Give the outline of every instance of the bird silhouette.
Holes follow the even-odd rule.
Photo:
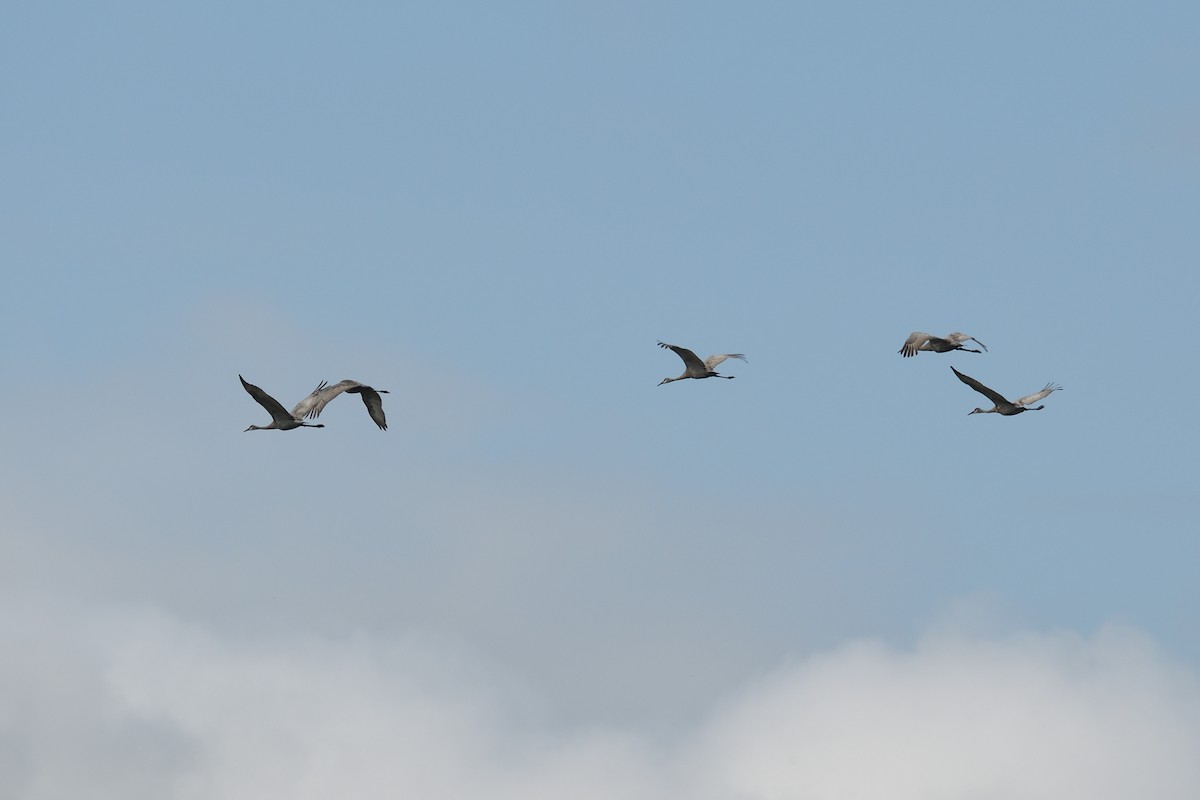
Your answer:
[[[1028,411],[1041,410],[1046,406],[1028,407],[1033,403],[1049,396],[1052,392],[1062,390],[1061,386],[1049,383],[1041,390],[1010,402],[1003,396],[971,377],[959,372],[952,366],[952,370],[961,381],[986,397],[994,403],[994,407],[989,409],[976,408],[968,414],[985,413],[996,413],[1006,416],[1012,416]]]
[[[898,352],[905,358],[914,356],[920,351],[928,351],[941,353],[961,350],[966,352],[979,353],[979,350],[963,347],[962,343],[968,341],[975,341],[985,352],[988,348],[972,336],[959,332],[953,332],[944,337],[937,337],[927,333],[913,332],[908,337]]]
[[[685,379],[701,379],[713,377],[732,379],[737,376],[725,376],[713,371],[715,367],[727,359],[732,358],[746,361],[744,354],[715,354],[702,361],[694,352],[689,349],[659,341],[658,345],[663,348],[672,350],[683,360],[685,367],[684,373],[677,377],[668,377],[663,379],[659,385]]]

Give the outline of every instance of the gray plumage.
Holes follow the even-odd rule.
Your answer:
[[[1062,390],[1061,386],[1049,383],[1040,391],[1027,395],[1011,402],[997,392],[984,385],[975,379],[962,373],[951,367],[956,376],[964,383],[985,396],[994,403],[994,407],[990,409],[976,408],[968,414],[985,413],[996,413],[1006,416],[1016,415],[1031,410],[1041,410],[1046,406],[1028,407],[1033,403],[1049,396],[1052,392]]]
[[[352,380],[344,380],[331,386],[323,381],[307,396],[294,406],[290,413],[276,400],[260,388],[247,382],[239,375],[242,385],[251,396],[271,414],[272,422],[265,426],[250,425],[246,430],[289,430],[300,427],[324,428],[323,424],[304,423],[304,418],[315,419],[330,401],[343,392],[359,394],[371,418],[380,429],[387,430],[386,417],[383,410],[380,393],[388,393],[387,390],[379,390]]]
[[[964,347],[962,342],[975,341],[985,352],[988,348],[972,336],[959,332],[953,332],[944,337],[937,337],[927,333],[919,332],[912,332],[898,351],[904,357],[913,357],[920,351],[927,351],[941,353],[958,350],[975,353],[979,353],[982,351]]]
[[[294,417],[316,419],[329,402],[342,393],[359,394],[371,418],[381,430],[387,430],[386,418],[382,405],[381,393],[388,393],[388,390],[378,390],[356,381],[346,379],[332,386],[323,381],[305,398],[298,403],[291,413]]]
[[[732,379],[737,376],[725,376],[713,371],[715,367],[727,359],[732,358],[746,361],[744,354],[715,354],[702,361],[694,352],[689,349],[659,341],[658,345],[663,348],[672,350],[683,360],[685,367],[684,373],[677,377],[668,377],[663,379],[659,385],[685,379],[701,379],[713,377]]]
[[[250,425],[245,431],[256,430],[290,430],[295,428],[304,427],[323,428],[324,424],[311,424],[303,422],[303,414],[296,413],[300,410],[301,405],[297,405],[295,409],[290,413],[276,400],[259,387],[249,383],[239,374],[239,378],[244,388],[256,402],[260,404],[272,416],[272,422],[265,426]]]

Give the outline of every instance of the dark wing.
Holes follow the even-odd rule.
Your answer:
[[[379,392],[368,386],[361,386],[347,389],[348,393],[359,393],[371,418],[381,430],[387,430],[386,416],[382,407],[382,400]]]
[[[674,351],[683,361],[688,371],[702,375],[706,374],[710,371],[702,360],[691,350],[675,345],[669,344],[659,341],[658,346]]]
[[[244,388],[256,402],[257,402],[277,421],[290,420],[294,419],[280,403],[257,386],[249,383],[239,374],[239,378]]]
[[[995,405],[1009,404],[1006,398],[974,379],[957,371],[954,367],[951,367],[952,371],[956,374],[961,381],[975,390],[989,398]]]

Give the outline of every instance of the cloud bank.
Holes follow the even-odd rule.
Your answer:
[[[157,611],[62,608],[23,615],[10,606],[0,622],[7,653],[0,670],[0,796],[17,800],[76,797],[137,799],[369,798],[696,798],[700,800],[887,797],[893,800],[955,798],[1193,798],[1200,795],[1200,680],[1135,631],[1110,627],[1089,638],[1063,632],[981,639],[952,635],[933,636],[901,651],[875,642],[852,643],[788,664],[715,702],[701,723],[666,740],[635,730],[577,726],[565,730],[540,722],[534,700],[471,655],[421,639],[383,640],[364,633],[347,639],[292,637],[269,640],[222,636]]]

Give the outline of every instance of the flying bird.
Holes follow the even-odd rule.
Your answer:
[[[274,429],[279,430],[289,430],[301,427],[323,428],[324,424],[311,424],[303,422],[303,414],[299,413],[306,400],[298,404],[290,414],[280,403],[257,386],[249,383],[239,373],[239,378],[246,392],[272,416],[272,422],[265,426],[250,425],[245,431]]]
[[[293,416],[299,419],[307,418],[314,419],[318,417],[327,404],[341,393],[359,394],[371,418],[381,430],[387,430],[387,424],[382,405],[381,393],[390,393],[386,390],[379,390],[352,380],[346,379],[332,386],[323,381],[305,398],[296,405],[292,412]]]
[[[1049,383],[1041,390],[1011,402],[1001,395],[973,378],[959,372],[955,368],[951,367],[956,376],[964,383],[985,396],[994,403],[994,407],[989,409],[975,408],[969,415],[979,413],[996,413],[1006,416],[1016,415],[1031,410],[1042,410],[1045,406],[1028,407],[1033,403],[1049,396],[1052,392],[1062,390],[1061,386]]]
[[[941,353],[959,350],[975,353],[979,353],[982,351],[964,347],[962,343],[968,341],[975,341],[985,352],[988,348],[972,336],[959,332],[953,332],[943,338],[920,332],[912,332],[898,352],[904,357],[913,357],[920,351],[928,351]]]
[[[672,350],[683,360],[685,367],[684,373],[677,377],[668,377],[663,379],[659,385],[683,379],[701,379],[713,377],[732,379],[737,376],[727,376],[721,375],[714,371],[715,367],[727,359],[732,358],[746,361],[744,354],[717,354],[711,355],[703,361],[691,350],[659,341],[658,345],[663,348]]]

